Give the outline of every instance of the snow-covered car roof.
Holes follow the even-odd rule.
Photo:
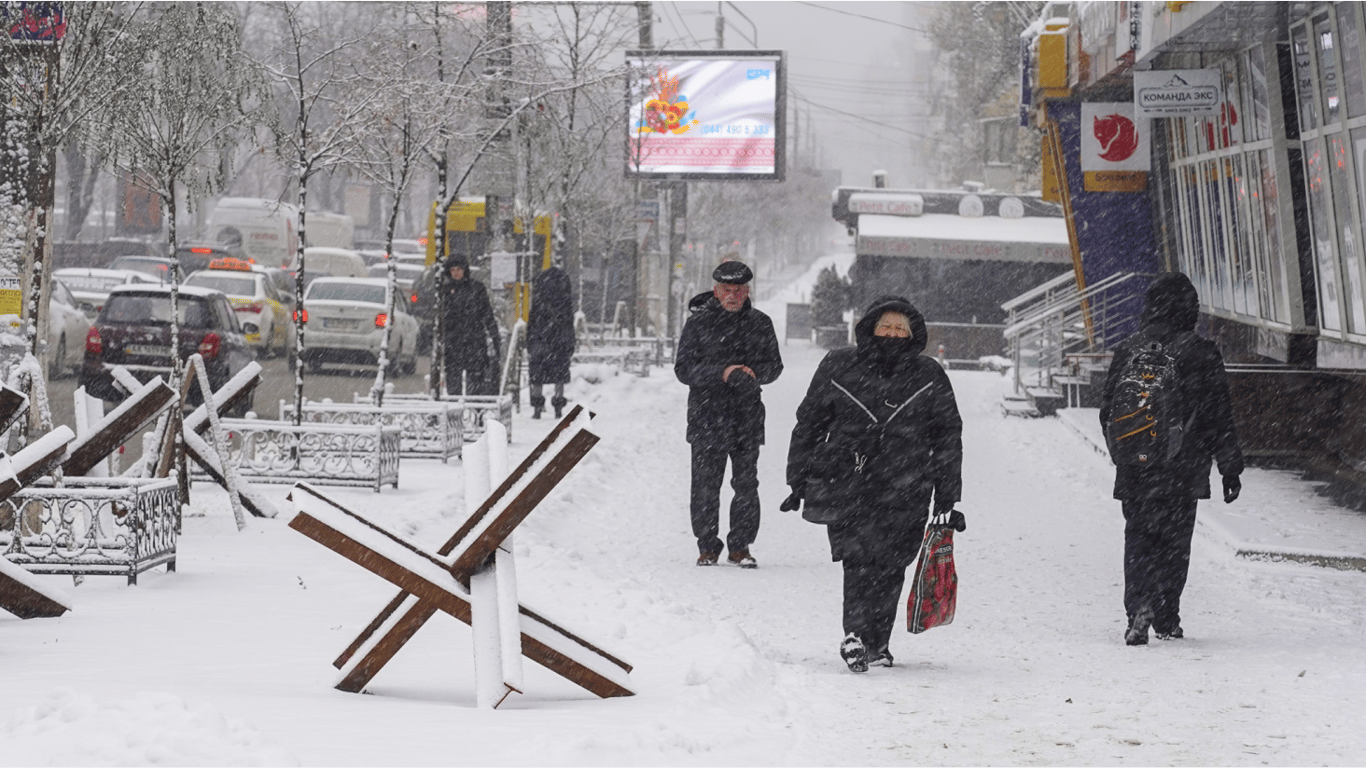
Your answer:
[[[111,295],[126,293],[153,294],[170,294],[172,286],[163,284],[147,283],[149,284],[126,284],[112,288]],[[190,285],[182,284],[179,289],[180,295],[192,296],[200,298],[207,298],[217,295],[222,295],[221,291]]]
[[[114,279],[126,279],[130,276],[137,280],[141,280],[147,277],[145,274],[129,270],[100,268],[81,268],[64,268],[56,270],[52,273],[54,277],[94,277]]]

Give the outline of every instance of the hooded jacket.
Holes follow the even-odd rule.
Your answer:
[[[804,499],[812,518],[826,512],[832,520],[828,527],[833,559],[905,566],[914,560],[920,546],[932,496],[937,506],[961,499],[962,423],[948,375],[936,361],[922,355],[928,334],[922,314],[903,297],[889,296],[876,300],[855,326],[856,346],[833,350],[820,362],[798,411],[788,454],[787,481]],[[888,310],[908,316],[912,335],[909,339],[874,338],[876,321]]]
[[[1221,355],[1215,343],[1194,334],[1199,315],[1198,293],[1186,274],[1166,272],[1155,279],[1148,289],[1138,331],[1115,348],[1100,406],[1100,420],[1103,428],[1110,423],[1113,397],[1125,366],[1138,348],[1150,341],[1158,341],[1175,359],[1177,379],[1181,387],[1182,423],[1193,418],[1179,453],[1172,461],[1149,467],[1117,465],[1113,496],[1120,500],[1158,499],[1206,499],[1211,497],[1209,478],[1212,460],[1217,463],[1220,474],[1237,476],[1245,469],[1233,416],[1227,377]]]
[[[716,448],[731,448],[743,444],[761,445],[764,441],[765,410],[761,398],[761,385],[771,384],[784,370],[772,321],[747,300],[739,311],[728,312],[710,291],[695,296],[689,303],[690,316],[681,333],[674,365],[675,374],[679,381],[689,386],[687,440]],[[756,373],[754,379],[737,370],[724,382],[722,376],[725,368],[738,364],[747,366]]]

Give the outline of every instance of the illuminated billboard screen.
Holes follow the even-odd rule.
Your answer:
[[[782,181],[784,173],[785,147],[785,69],[783,51],[627,51],[628,97],[627,176],[651,179],[721,179]]]

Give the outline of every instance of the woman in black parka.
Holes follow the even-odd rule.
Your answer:
[[[442,327],[444,348],[443,355],[447,392],[452,395],[497,395],[498,362],[500,358],[500,334],[484,284],[468,276],[469,264],[461,255],[451,255],[447,261],[448,279],[441,295]]]
[[[545,406],[544,384],[555,385],[551,402],[556,418],[561,417],[563,408],[567,403],[564,393],[564,385],[570,381],[570,366],[576,343],[571,282],[567,274],[557,265],[543,271],[533,280],[531,305],[527,327],[527,347],[530,400],[533,410],[533,418],[539,418]]]
[[[826,523],[833,560],[842,562],[844,577],[843,640],[840,653],[853,672],[865,671],[869,663],[892,666],[889,643],[908,566],[917,558],[932,502],[936,515],[950,513],[961,492],[962,424],[948,375],[935,360],[921,355],[928,337],[923,316],[904,297],[888,296],[876,300],[855,326],[857,346],[830,351],[819,365],[799,410],[788,453],[787,478],[793,492],[785,507],[794,509],[798,499],[806,502],[805,518]]]

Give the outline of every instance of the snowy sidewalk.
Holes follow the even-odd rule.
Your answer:
[[[1338,505],[1316,493],[1313,483],[1302,479],[1293,471],[1250,468],[1242,475],[1243,487],[1240,497],[1232,505],[1213,500],[1200,503],[1197,520],[1199,532],[1233,549],[1237,557],[1275,561],[1292,561],[1346,570],[1366,570],[1366,515]],[[1108,461],[1097,408],[1065,408],[1058,412],[1058,418]],[[1218,488],[1217,476],[1212,482]]]

